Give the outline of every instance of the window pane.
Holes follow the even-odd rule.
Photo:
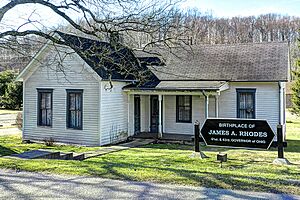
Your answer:
[[[46,125],[46,124],[47,120],[46,122],[47,118],[46,117],[47,113],[45,109],[44,108],[41,112],[41,124],[39,125]]]
[[[245,104],[246,100],[246,97],[244,93],[240,93],[239,96],[240,94],[240,109],[245,109],[246,107],[246,102]]]
[[[254,101],[254,97],[255,93],[253,92],[238,92],[238,97],[239,102],[237,102],[238,106],[238,114],[239,118],[253,118],[255,117],[254,112],[255,114]]]
[[[45,105],[46,110],[47,109],[51,109],[51,93],[45,93],[45,100],[46,98]]]
[[[75,127],[75,123],[76,119],[75,120],[76,116],[76,112],[75,114],[76,111],[71,111],[70,114],[70,127],[72,127],[70,128]]]
[[[81,127],[81,111],[77,111],[77,116],[76,121],[77,119],[76,123],[77,127]]]
[[[190,106],[190,96],[184,96],[184,106]]]
[[[82,121],[82,110],[81,112],[82,106],[82,93],[76,91],[72,92],[71,91],[66,94],[68,94],[69,102],[69,106],[67,109],[69,110],[68,117],[68,127],[71,128],[82,128],[81,119]]]
[[[178,103],[177,101],[177,118],[178,121],[187,122],[191,121],[190,110],[191,112],[191,96],[178,96],[177,99]]]
[[[50,90],[43,89],[43,90],[38,89],[38,106],[39,104],[38,113],[38,120],[37,124],[43,126],[51,126],[52,124],[52,90],[48,89]]]
[[[248,100],[246,100],[247,104],[247,110],[249,108],[253,108],[253,102],[252,95],[250,94],[248,94],[246,99]]]
[[[240,118],[246,118],[246,111],[247,110],[244,109],[240,110]]]
[[[69,102],[70,110],[75,110],[75,94],[74,93],[70,93],[69,96]]]
[[[184,120],[184,107],[179,107],[178,111],[179,113],[179,119],[180,121]]]
[[[46,98],[45,93],[41,93],[40,95],[41,99],[40,100],[41,102],[40,103],[41,109],[45,109],[46,105]]]
[[[76,94],[76,110],[80,110],[81,108],[81,94]]]
[[[46,118],[47,122],[47,125],[50,125],[48,126],[52,125],[52,110],[50,109],[48,110],[47,111],[47,120]]]

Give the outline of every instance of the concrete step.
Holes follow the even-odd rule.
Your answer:
[[[81,153],[83,154],[73,153],[73,160],[77,160],[81,161],[85,159],[85,154]]]
[[[57,151],[54,151],[50,149],[40,149],[38,150],[33,150],[25,152],[18,154],[13,154],[5,157],[12,157],[24,159],[51,159],[68,160],[80,160],[80,161],[85,159],[85,154],[81,153],[76,153],[70,152],[66,153]]]
[[[20,154],[14,154],[10,156],[21,158],[28,159],[58,159],[60,156],[60,152],[49,151],[45,150],[32,150],[30,151],[24,152]]]
[[[60,152],[60,158],[58,159],[63,160],[73,160],[73,153],[71,152],[72,153],[68,153]]]

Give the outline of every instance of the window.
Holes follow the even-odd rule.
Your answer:
[[[255,119],[255,94],[256,90],[254,89],[237,89],[237,118],[242,118]]]
[[[51,89],[37,89],[38,93],[38,114],[37,112],[38,119],[37,124],[40,126],[52,126],[52,96],[53,90]]]
[[[82,129],[82,110],[83,104],[82,102],[83,98],[82,93],[83,95],[83,90],[67,90],[67,128],[80,129]]]
[[[192,123],[192,96],[176,96],[176,122]]]

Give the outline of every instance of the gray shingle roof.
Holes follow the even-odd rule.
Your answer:
[[[163,66],[151,66],[150,68],[153,73],[157,76],[159,80],[213,80],[236,81],[288,81],[288,70],[289,62],[288,58],[289,50],[288,43],[282,42],[271,42],[269,43],[255,43],[241,44],[219,45],[195,45],[187,50],[180,48],[172,48],[170,54],[170,49],[164,50],[158,50],[164,59],[165,65]],[[136,52],[137,56],[143,56],[143,55]]]
[[[137,86],[133,84],[123,87],[123,89],[136,90],[154,90],[171,91],[175,91],[173,90],[180,91],[196,91],[203,90],[214,91],[219,90],[224,86],[225,86],[227,82],[223,81],[193,81],[185,80],[181,81],[175,80],[173,81],[160,81],[156,86],[150,87]]]
[[[207,89],[214,90],[218,90],[221,86],[225,84],[227,82],[221,81],[190,81],[186,80],[188,81],[161,81],[155,88],[155,89],[168,90],[176,89],[177,90],[193,90],[204,89],[209,90]]]

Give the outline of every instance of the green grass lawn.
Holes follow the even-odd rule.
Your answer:
[[[25,151],[40,149],[47,149],[60,151],[67,152],[74,152],[78,153],[96,150],[102,147],[86,147],[82,146],[62,145],[58,145],[54,144],[54,146],[47,146],[41,143],[29,143],[31,144],[22,143],[22,139],[20,135],[10,135],[8,136],[0,136],[0,156],[5,156],[17,153],[21,153]]]
[[[270,192],[281,193],[287,193],[300,195],[300,119],[294,118],[289,119],[290,123],[287,124],[288,134],[287,138],[288,146],[285,150],[285,156],[294,165],[286,166],[273,165],[272,162],[277,156],[277,152],[275,148],[268,151],[260,150],[222,149],[201,146],[202,149],[210,158],[202,160],[188,157],[192,154],[192,147],[186,145],[164,144],[153,144],[138,148],[134,148],[127,150],[113,153],[81,161],[41,160],[24,160],[4,158],[0,158],[0,168],[18,169],[27,171],[46,172],[62,174],[70,174],[87,175],[118,179],[178,184],[220,188]],[[0,138],[0,155],[8,155],[12,153],[21,152],[31,149],[46,148],[41,144],[22,144],[20,136],[6,136]],[[59,146],[52,147],[50,148],[68,151],[82,152],[97,149],[94,147]],[[228,155],[228,162],[224,163],[222,169],[216,159],[216,155],[219,151],[225,151]]]

